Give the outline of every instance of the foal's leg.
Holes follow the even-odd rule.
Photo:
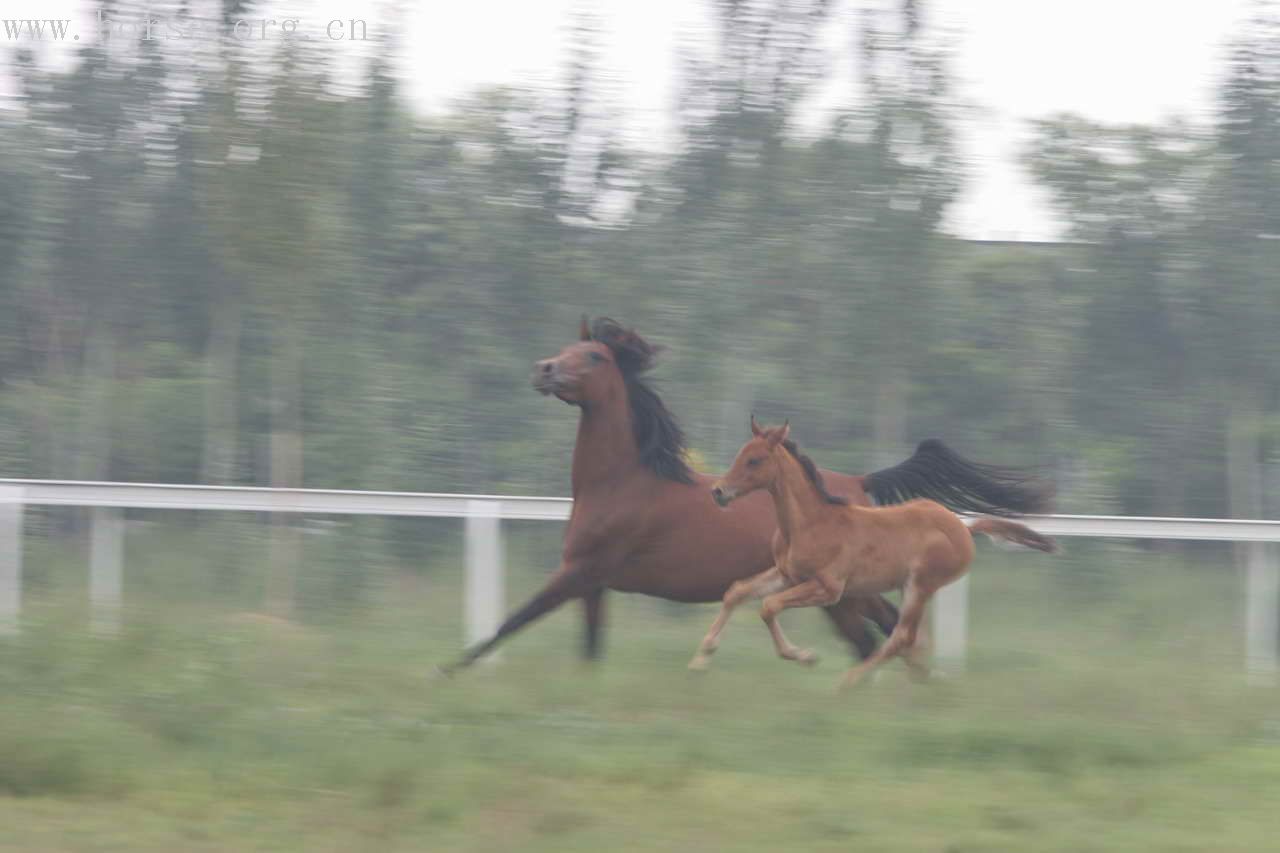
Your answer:
[[[733,610],[744,601],[750,598],[760,598],[786,586],[786,580],[775,566],[757,575],[733,583],[722,599],[722,608],[701,643],[697,652],[688,665],[689,669],[706,669],[709,664],[710,656],[718,649],[719,638],[730,617]]]
[[[917,628],[916,639],[911,645],[903,649],[902,656],[908,668],[908,674],[915,681],[926,681],[930,675],[928,661],[931,655],[932,643],[928,610],[927,605],[922,611],[921,618]]]
[[[782,658],[810,665],[817,661],[817,656],[813,651],[796,647],[788,641],[777,621],[777,614],[787,608],[832,604],[840,599],[843,585],[835,586],[814,578],[767,597],[762,605],[761,616],[771,633],[777,652]]]
[[[868,673],[886,660],[911,648],[916,642],[918,629],[927,603],[933,592],[933,589],[925,589],[910,581],[904,591],[899,621],[893,632],[883,645],[870,657],[847,672],[841,683],[842,689],[852,688]]]

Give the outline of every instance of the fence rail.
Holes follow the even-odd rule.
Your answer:
[[[92,482],[0,479],[0,633],[17,631],[21,603],[22,517],[24,505],[94,507],[90,554],[90,593],[94,624],[108,633],[118,626],[122,586],[123,528],[120,515],[122,509],[166,509],[345,515],[452,517],[466,519],[466,640],[482,639],[495,629],[503,613],[502,520],[566,520],[573,506],[570,498]],[[1246,665],[1255,680],[1272,681],[1280,668],[1280,572],[1268,543],[1280,542],[1280,520],[1255,520],[1061,515],[1041,515],[1023,519],[1038,530],[1059,537],[1225,541],[1249,543],[1245,615]],[[962,664],[967,637],[967,578],[941,591],[934,609],[935,647],[940,659]]]

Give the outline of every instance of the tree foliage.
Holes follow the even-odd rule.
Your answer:
[[[142,45],[84,48],[73,72],[52,73],[17,55],[18,108],[0,115],[0,474],[22,476],[480,492],[563,493],[574,414],[530,392],[529,365],[572,339],[579,312],[619,316],[668,348],[657,379],[710,468],[723,464],[741,439],[748,410],[791,419],[807,449],[829,466],[866,471],[935,435],[975,457],[1010,463],[1045,462],[1061,480],[1063,510],[1212,515],[1274,511],[1247,480],[1276,455],[1279,301],[1273,272],[1280,248],[1280,66],[1267,13],[1244,30],[1230,59],[1215,126],[1104,127],[1070,116],[1039,123],[1026,163],[1072,225],[1075,243],[1052,246],[972,245],[939,232],[964,179],[947,51],[929,37],[919,2],[858,20],[859,86],[816,139],[792,133],[798,105],[826,73],[819,32],[845,23],[821,0],[770,3],[716,2],[717,49],[686,63],[678,112],[682,147],[663,159],[627,147],[615,124],[589,20],[581,20],[562,89],[477,91],[442,117],[414,114],[386,56],[369,63],[358,86],[340,85],[323,55],[296,48],[259,63],[231,44],[187,56]]]

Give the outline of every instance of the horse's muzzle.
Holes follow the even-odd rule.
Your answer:
[[[712,497],[719,506],[723,508],[728,506],[735,496],[718,485],[711,488]]]
[[[535,390],[544,395],[550,395],[560,390],[561,384],[559,373],[551,361],[536,362],[531,379],[531,383]]]

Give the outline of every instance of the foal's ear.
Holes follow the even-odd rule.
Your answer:
[[[783,426],[769,431],[767,438],[770,447],[775,447],[788,438],[789,432],[789,418]]]
[[[591,334],[587,316],[584,312],[581,316],[579,336],[581,341],[587,341],[591,340]]]
[[[754,437],[762,436],[763,432],[757,423],[754,417],[754,413],[752,413],[750,419],[751,430]]]

